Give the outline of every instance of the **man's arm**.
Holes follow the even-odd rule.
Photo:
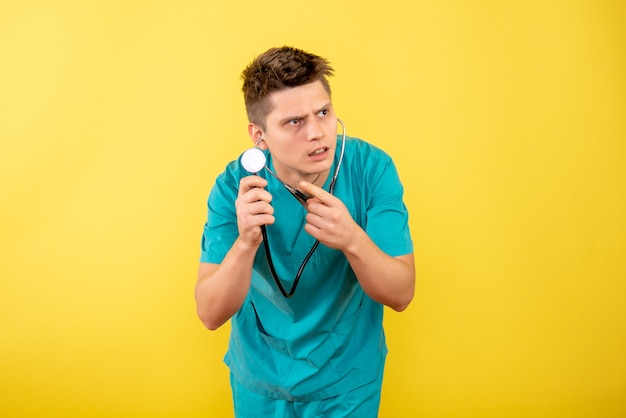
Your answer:
[[[364,230],[353,220],[344,204],[339,199],[320,188],[307,182],[301,182],[299,186],[304,192],[313,196],[307,203],[306,231],[325,245],[340,250],[345,254],[363,289],[371,298],[397,311],[402,311],[408,306],[414,296],[415,278],[414,256],[410,254],[394,257],[387,255],[372,241]]]
[[[360,283],[365,292],[373,299],[399,312],[407,308],[414,296],[415,276],[414,258],[413,253],[396,257],[392,257],[380,250],[361,228],[357,226],[359,230],[357,237],[352,244],[342,250],[346,256]]]
[[[267,184],[266,180],[257,176],[249,176],[241,179],[238,195],[235,204],[239,236],[234,243],[220,264],[208,263],[200,263],[195,291],[197,314],[205,326],[212,330],[219,328],[239,310],[246,298],[250,285],[254,259],[258,248],[263,239],[260,226],[274,223],[273,209],[270,204],[272,196],[264,188]]]
[[[195,289],[195,294],[197,313],[203,324],[210,330],[214,330],[220,327],[237,312],[244,302],[250,286],[252,264],[256,250],[247,247],[238,238],[224,259],[221,264],[205,263],[200,263],[198,271],[198,277]]]

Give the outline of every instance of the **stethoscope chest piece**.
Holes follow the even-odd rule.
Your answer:
[[[240,160],[242,167],[250,173],[255,174],[261,171],[264,167],[266,163],[266,157],[262,150],[258,148],[250,148],[243,153]]]

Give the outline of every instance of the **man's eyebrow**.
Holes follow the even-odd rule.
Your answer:
[[[332,108],[332,102],[329,102],[325,104],[317,110],[317,113],[319,113],[319,111],[326,109]]]

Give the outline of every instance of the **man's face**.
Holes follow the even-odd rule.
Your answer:
[[[300,180],[313,181],[321,173],[321,178],[325,180],[333,163],[336,145],[337,119],[334,113],[330,97],[319,80],[308,84],[272,93],[269,97],[272,105],[272,110],[266,117],[266,129],[262,133],[264,141],[272,156],[275,170],[279,176],[288,183],[294,185]]]

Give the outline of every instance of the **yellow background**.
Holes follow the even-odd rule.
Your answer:
[[[625,417],[626,405],[626,7],[620,1],[315,1],[1,1],[0,9],[0,417],[232,417],[227,368],[222,363],[229,326],[212,333],[203,329],[195,315],[193,293],[206,198],[215,176],[249,144],[238,75],[254,56],[273,46],[294,45],[330,58],[337,72],[333,82],[335,106],[350,132],[384,148],[395,158],[406,190],[417,263],[417,294],[412,306],[402,315],[387,311],[386,324],[390,349],[380,417]]]

